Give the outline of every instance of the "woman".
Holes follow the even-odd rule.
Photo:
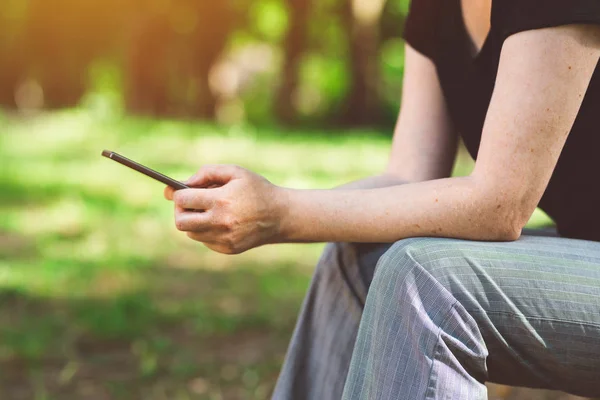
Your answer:
[[[177,228],[219,253],[238,253],[267,243],[331,241],[318,266],[274,394],[274,399],[486,399],[485,381],[561,390],[584,396],[600,396],[600,253],[600,192],[596,187],[600,161],[600,74],[597,67],[600,54],[600,0],[420,0],[413,0],[405,31],[407,43],[403,98],[388,169],[381,175],[334,190],[293,190],[277,187],[249,171],[233,166],[205,166],[187,182],[194,187],[222,186],[213,189],[167,190],[167,197],[175,199]],[[537,205],[555,219],[561,238],[522,235],[523,228]],[[449,178],[459,132],[477,163],[471,176]]]

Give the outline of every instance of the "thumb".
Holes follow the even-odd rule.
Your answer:
[[[192,187],[199,187],[203,188],[223,186],[231,181],[240,177],[243,170],[241,167],[230,165],[205,165],[198,172],[186,181],[184,183]]]
[[[169,186],[166,186],[164,190],[164,196],[166,200],[172,201],[173,199],[173,195],[175,191],[176,190]]]

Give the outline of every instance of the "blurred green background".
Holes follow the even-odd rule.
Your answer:
[[[245,121],[262,124],[275,122],[321,126],[325,123],[350,126],[365,125],[389,126],[394,123],[398,105],[403,65],[403,48],[400,36],[409,0],[221,0],[135,0],[124,2],[117,0],[3,0],[0,16],[0,104],[10,108],[28,109],[73,107],[83,102],[136,114],[158,117],[197,118],[230,124]],[[103,94],[104,98],[86,96],[91,88]]]
[[[286,245],[262,247],[238,256],[216,255],[177,232],[172,223],[172,205],[162,199],[162,186],[99,156],[102,149],[113,149],[176,178],[186,178],[205,163],[236,163],[262,174],[276,184],[299,188],[327,188],[380,172],[386,164],[392,131],[399,104],[403,66],[403,43],[400,36],[408,5],[408,0],[222,0],[138,0],[127,2],[112,0],[3,0],[0,15],[0,399],[267,399],[273,388],[300,304],[323,245]],[[494,387],[490,398],[543,398],[536,394]],[[454,174],[468,174],[473,161],[461,150]],[[531,225],[548,224],[547,216],[536,212]]]

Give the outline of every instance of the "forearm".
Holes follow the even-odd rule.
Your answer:
[[[485,193],[492,193],[473,177],[442,179],[374,189],[340,190],[293,190],[283,189],[283,207],[285,211],[282,223],[281,241],[348,242],[392,242],[409,237],[432,236],[460,238],[474,240],[515,240],[520,233],[521,214],[511,212],[512,206]]]
[[[373,176],[356,181],[351,182],[335,188],[335,190],[347,190],[370,189],[383,188],[387,187],[400,185],[408,182],[392,174],[388,173],[384,173],[379,175]]]

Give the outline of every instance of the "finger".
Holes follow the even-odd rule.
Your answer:
[[[164,188],[164,196],[166,200],[172,201],[173,199],[173,195],[175,191],[172,187],[168,186]]]
[[[175,205],[183,209],[194,210],[210,210],[214,204],[216,195],[215,191],[211,189],[183,189],[174,192],[173,199]]]
[[[212,226],[210,216],[208,212],[202,212],[182,211],[176,210],[175,215],[175,223],[176,227],[179,231],[186,232],[204,232],[210,230]]]
[[[239,178],[243,172],[243,168],[233,165],[205,165],[198,172],[186,181],[187,186],[200,187],[221,186],[236,178]]]

